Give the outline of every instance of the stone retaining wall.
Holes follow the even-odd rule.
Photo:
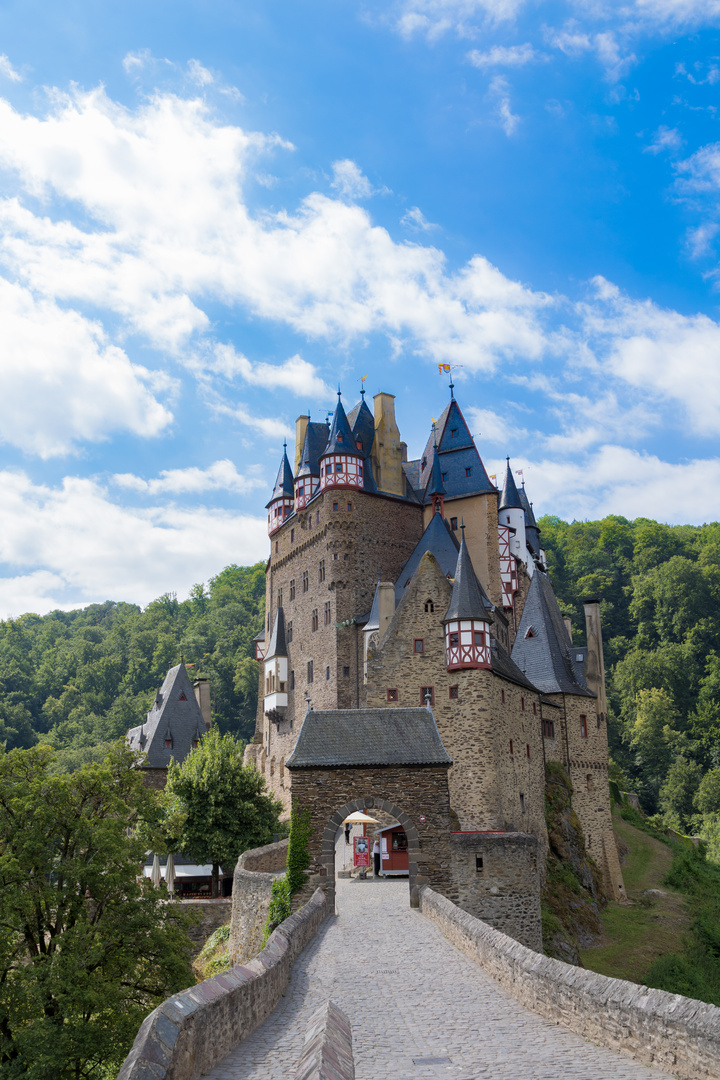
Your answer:
[[[231,928],[227,951],[233,963],[244,963],[256,956],[261,948],[271,896],[272,884],[285,869],[289,840],[285,839],[280,842],[245,851],[239,858],[233,877]]]
[[[706,1003],[597,974],[536,953],[463,911],[427,886],[420,890],[420,910],[437,923],[446,937],[466,954],[483,965],[486,971],[524,1006],[598,1044],[629,1054],[638,1061],[664,1069],[683,1080],[716,1080],[720,1075],[720,1009]]]
[[[188,929],[188,934],[193,943],[196,952],[200,950],[213,932],[230,921],[232,906],[232,900],[228,898],[220,898],[216,899],[198,899],[179,902],[183,911],[193,911],[199,913],[200,919],[198,924]]]
[[[328,902],[322,890],[318,889],[307,905],[288,919],[274,931],[262,952],[246,966],[240,965],[169,998],[146,1018],[116,1080],[195,1080],[210,1071],[263,1022],[276,1006],[287,986],[292,963],[314,936],[328,912]]]

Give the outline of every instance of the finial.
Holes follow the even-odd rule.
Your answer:
[[[312,708],[311,698],[310,698],[309,694],[306,694],[305,700],[307,705],[307,711],[310,711]]]
[[[288,450],[287,449],[287,440],[285,437],[283,444],[284,451]]]
[[[464,542],[464,534],[465,528],[464,521],[462,518],[460,527],[462,534],[462,542]]]
[[[340,400],[341,396],[340,384],[338,384],[338,388],[337,395]]]
[[[454,398],[454,382],[452,381],[452,377],[451,375],[451,380],[449,385],[451,396],[451,400],[455,399]]]
[[[181,652],[181,665],[185,666],[183,665],[185,664],[184,657],[184,653]]]

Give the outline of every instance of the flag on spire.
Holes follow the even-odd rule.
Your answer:
[[[451,373],[451,364],[438,364],[439,373]]]

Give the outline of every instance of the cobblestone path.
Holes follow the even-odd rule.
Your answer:
[[[408,906],[408,881],[354,882],[338,880],[337,918],[330,917],[295,963],[285,997],[267,1020],[210,1074],[211,1080],[291,1080],[303,1043],[307,1021],[317,1005],[331,998],[348,1014],[352,1025],[356,1080],[482,1080],[667,1080],[669,1075],[592,1044],[522,1008],[477,965],[446,940],[433,922]],[[439,1059],[425,1064],[422,1058]]]

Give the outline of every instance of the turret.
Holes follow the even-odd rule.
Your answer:
[[[342,404],[340,391],[338,391],[338,402],[325,449],[320,457],[320,491],[337,487],[350,487],[362,490],[364,483],[363,461],[364,457],[361,440],[357,440],[361,445],[358,447],[352,433]]]
[[[264,695],[263,710],[272,722],[279,723],[286,717],[288,702],[288,661],[283,607],[278,607],[272,633],[264,660]]]
[[[443,622],[445,627],[446,659],[448,671],[475,668],[491,669],[490,626],[492,619],[490,602],[484,594],[477,580],[464,539],[464,526],[462,526],[462,538],[458,556],[451,600]]]
[[[308,422],[303,425],[303,440],[295,480],[295,507],[297,511],[302,510],[312,498],[319,487],[320,475],[319,455],[323,448],[327,434],[327,430],[324,424],[311,424],[308,417]]]
[[[444,518],[444,501],[446,490],[442,478],[442,473],[437,443],[435,442],[433,452],[433,459],[430,477],[428,483],[425,494],[425,499],[432,499],[433,514],[439,512]]]
[[[506,474],[498,505],[498,524],[508,526],[515,531],[510,537],[510,549],[513,555],[521,559],[524,564],[532,561],[528,559],[525,525],[525,510],[522,504],[513,476],[509,461],[507,457]],[[528,571],[532,574],[532,566],[528,566]]]
[[[283,456],[271,498],[266,507],[268,511],[268,532],[271,537],[278,530],[293,511],[293,502],[294,490],[293,477],[287,455],[287,443],[284,442]]]
[[[527,549],[535,561],[539,564],[541,569],[545,570],[545,563],[544,552],[541,547],[540,530],[536,521],[532,505],[528,498],[523,481],[522,485],[518,492],[521,503],[525,512],[525,525]]]

